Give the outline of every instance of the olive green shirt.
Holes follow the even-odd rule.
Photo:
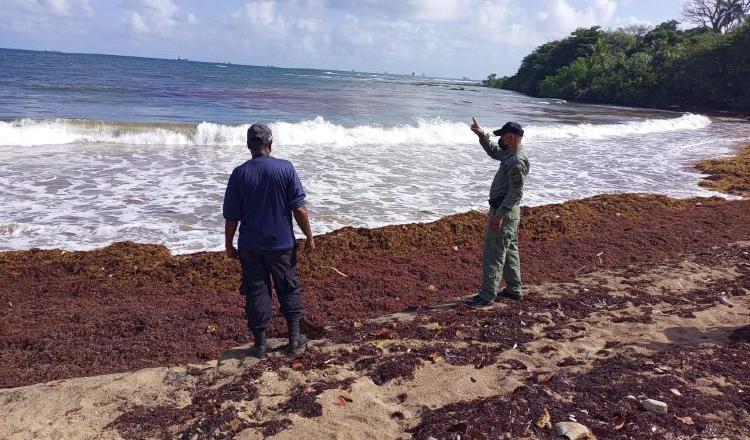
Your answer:
[[[529,172],[529,162],[525,151],[521,148],[514,152],[501,149],[497,142],[491,140],[489,134],[480,137],[480,143],[489,156],[496,160],[500,161],[500,166],[493,180],[490,190],[490,201],[501,201],[496,212],[504,216],[516,205],[520,204],[523,194],[523,187],[527,176]]]

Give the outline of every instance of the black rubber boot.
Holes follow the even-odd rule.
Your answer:
[[[305,335],[300,333],[299,318],[294,320],[287,320],[289,342],[287,346],[285,347],[287,354],[294,354],[304,350],[307,345],[308,340]]]
[[[254,344],[249,351],[249,356],[264,359],[268,351],[268,347],[267,342],[266,333],[265,329],[261,330],[253,330]]]
[[[490,306],[496,302],[493,300],[489,300],[482,297],[482,296],[478,294],[464,301],[464,304],[470,307],[480,308]]]
[[[506,298],[516,300],[521,300],[523,296],[522,294],[514,293],[510,292],[507,288],[504,288],[498,295],[498,297]]]

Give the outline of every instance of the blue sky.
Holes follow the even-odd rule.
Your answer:
[[[563,36],[578,27],[596,25],[611,29],[638,22],[654,24],[670,19],[680,19],[682,0],[363,0],[227,0],[217,1],[181,0],[0,0],[0,47],[130,55],[166,58],[179,56],[197,60],[246,64],[401,73],[414,71],[435,76],[484,78],[488,73],[513,74],[524,55],[543,42]]]

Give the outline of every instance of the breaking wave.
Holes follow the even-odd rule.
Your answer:
[[[105,143],[139,145],[208,145],[228,146],[244,145],[248,125],[227,125],[205,122],[196,125],[162,124],[136,124],[64,119],[44,120],[23,119],[7,122],[0,121],[0,145],[26,146],[80,143]],[[276,143],[282,145],[317,145],[349,147],[363,145],[444,144],[465,144],[470,138],[467,123],[446,121],[441,119],[419,120],[415,123],[388,127],[377,125],[363,125],[347,127],[327,121],[320,116],[310,120],[295,123],[279,122],[271,124]],[[551,140],[576,138],[593,140],[644,134],[702,129],[711,124],[711,120],[704,115],[686,114],[676,118],[664,119],[649,119],[613,124],[563,124],[532,126],[526,127],[527,139]]]

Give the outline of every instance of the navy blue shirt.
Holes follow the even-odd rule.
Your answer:
[[[240,222],[238,247],[260,250],[284,250],[293,249],[295,242],[292,223],[292,211],[304,205],[305,195],[303,188],[295,169],[290,162],[268,156],[259,156],[248,161],[234,169],[229,179],[223,205],[223,215],[226,220]]]

